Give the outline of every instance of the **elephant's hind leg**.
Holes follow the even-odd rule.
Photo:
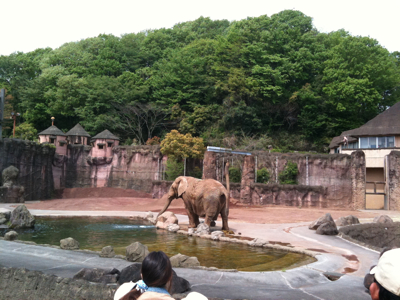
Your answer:
[[[197,228],[197,226],[198,226],[200,222],[199,221],[199,216],[194,214],[188,213],[189,221],[189,228]]]
[[[222,223],[222,230],[230,231],[229,230],[228,221],[228,217],[226,213],[226,212],[225,208],[221,213]]]

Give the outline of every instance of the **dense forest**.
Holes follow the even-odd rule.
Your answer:
[[[238,21],[214,20],[202,17],[194,21],[176,24],[173,28],[164,28],[128,34],[119,37],[104,34],[76,42],[67,43],[57,49],[40,49],[27,53],[16,53],[0,57],[0,87],[7,89],[12,109],[21,113],[18,123],[30,124],[40,132],[51,125],[50,117],[55,116],[55,126],[66,131],[79,122],[92,135],[108,129],[125,140],[143,143],[154,136],[163,137],[173,129],[203,138],[206,144],[251,150],[266,149],[269,145],[283,151],[297,150],[304,151],[311,150],[324,151],[331,138],[346,130],[358,127],[400,100],[400,52],[390,53],[372,38],[351,35],[344,30],[323,34],[313,27],[312,18],[298,11],[287,10],[271,16],[264,15]]]

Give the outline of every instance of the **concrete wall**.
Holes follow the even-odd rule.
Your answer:
[[[19,169],[20,173],[19,174],[18,184],[24,186],[25,190],[25,200],[29,200],[50,199],[54,189],[52,168],[52,164],[55,153],[55,149],[51,148],[47,145],[43,145],[33,142],[16,139],[4,139],[0,141],[0,172],[12,165]],[[1,178],[0,179],[0,186],[2,185]]]

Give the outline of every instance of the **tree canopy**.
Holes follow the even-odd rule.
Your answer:
[[[264,15],[237,21],[217,20],[202,17],[196,20],[177,24],[172,28],[163,28],[127,34],[120,37],[102,34],[97,37],[67,43],[57,49],[40,49],[27,53],[14,53],[8,56],[0,56],[0,87],[5,87],[13,97],[12,104],[14,109],[22,113],[22,119],[40,131],[48,127],[52,116],[56,117],[56,126],[66,131],[80,122],[91,135],[108,128],[123,139],[135,138],[142,143],[153,136],[163,137],[172,129],[204,139],[207,145],[231,136],[270,136],[278,148],[291,147],[295,150],[320,150],[335,136],[346,130],[358,127],[400,100],[400,52],[390,53],[372,38],[351,35],[344,30],[323,34],[313,27],[312,18],[294,10],[286,10],[271,16]]]

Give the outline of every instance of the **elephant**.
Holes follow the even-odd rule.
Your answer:
[[[158,215],[158,216],[166,211],[173,200],[178,198],[182,198],[189,218],[189,228],[196,228],[199,224],[199,217],[205,218],[205,224],[210,226],[213,221],[217,219],[218,215],[221,214],[222,222],[222,230],[226,230],[229,231],[228,223],[229,205],[229,176],[226,172],[227,186],[227,190],[218,180],[210,179],[201,180],[193,177],[181,176],[176,178],[169,190],[165,205]]]

